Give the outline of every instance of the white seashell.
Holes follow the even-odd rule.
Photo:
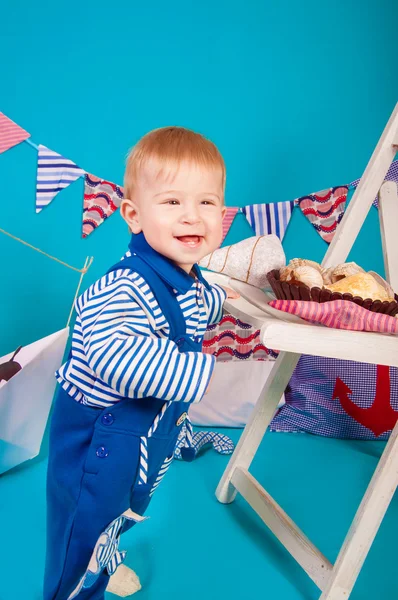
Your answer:
[[[267,277],[267,273],[274,269],[281,269],[286,264],[286,260],[282,245],[279,239],[276,235],[271,234],[266,236],[254,236],[232,245],[215,250],[212,254],[206,256],[199,263],[200,266],[213,271],[226,274],[233,278],[260,288],[270,287]]]
[[[346,277],[360,273],[365,273],[365,270],[354,262],[347,263],[343,263],[335,267],[331,275],[332,283],[335,283],[345,278]]]
[[[333,270],[334,272],[334,267],[330,267],[326,269],[322,269],[322,272],[321,272],[324,284],[327,285],[329,285],[333,283],[332,276]]]
[[[314,268],[320,272],[321,273],[322,272],[322,268],[320,264],[314,261],[308,259],[294,258],[289,262],[288,267],[292,267],[290,268],[295,269],[298,267],[305,266],[309,266]]]
[[[282,281],[289,281],[291,278],[293,270],[290,266],[288,266],[282,267],[279,272],[279,279]]]
[[[311,288],[316,287],[323,288],[323,281],[321,273],[316,269],[310,266],[304,265],[292,270],[290,277],[287,281],[293,283],[299,282],[304,284]]]

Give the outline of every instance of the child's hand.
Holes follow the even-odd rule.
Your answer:
[[[240,294],[232,289],[228,287],[224,286],[219,286],[221,287],[225,290],[227,294],[227,298],[234,299],[238,299],[240,296]]]

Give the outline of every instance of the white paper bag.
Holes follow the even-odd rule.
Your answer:
[[[199,403],[192,404],[189,410],[189,415],[193,424],[199,426],[244,427],[247,423],[253,408],[257,401],[274,364],[274,360],[265,361],[247,360],[239,362],[232,361],[224,362],[217,362],[214,369],[209,391]],[[284,405],[284,396],[282,396],[279,406]]]
[[[22,369],[7,381],[0,382],[0,474],[21,463],[38,455],[49,414],[56,385],[55,372],[61,365],[70,329],[66,328],[39,340],[21,349],[14,359],[21,365]],[[0,359],[0,364],[6,362],[12,358],[14,351]]]

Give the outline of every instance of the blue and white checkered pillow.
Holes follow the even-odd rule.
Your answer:
[[[328,358],[302,355],[285,392],[286,403],[278,412],[271,423],[270,430],[286,432],[305,432],[329,437],[371,440],[377,439],[382,440],[387,439],[398,418],[398,368]]]

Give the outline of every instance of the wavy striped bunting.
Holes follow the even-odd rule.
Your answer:
[[[221,246],[225,239],[234,220],[237,213],[238,213],[239,209],[238,207],[227,207],[225,215],[222,224],[223,235],[221,244],[219,245]]]
[[[394,160],[391,164],[384,181],[391,181],[395,182],[398,187],[398,160]],[[355,189],[358,185],[360,181],[360,178],[359,178],[350,183],[349,186],[350,189]],[[378,198],[377,196],[373,202],[373,207],[374,205],[377,209],[379,205],[378,202]]]
[[[37,184],[36,193],[36,213],[38,213],[49,204],[58,193],[86,173],[72,161],[49,149],[43,145],[39,145],[38,150]]]
[[[0,113],[0,153],[4,152],[25,140],[30,137],[30,134],[14,122],[1,112]]]
[[[331,242],[337,227],[344,215],[348,191],[348,186],[340,186],[331,188],[299,198],[295,201],[299,206],[303,213],[312,224],[319,234],[327,243]]]
[[[277,203],[257,204],[249,205],[242,207],[242,211],[257,236],[271,234],[275,234],[282,242],[290,220],[294,206],[294,201],[286,201]]]
[[[99,226],[119,208],[123,195],[123,188],[111,182],[99,178],[87,172],[85,176],[84,195],[83,222],[82,227],[82,237],[86,237]]]

